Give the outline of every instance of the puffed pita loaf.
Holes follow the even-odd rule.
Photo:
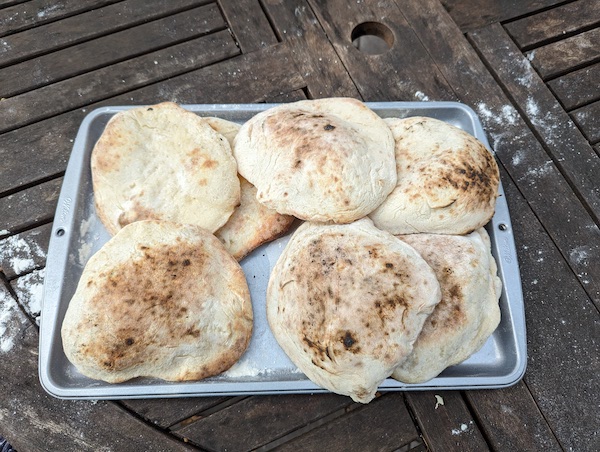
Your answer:
[[[465,236],[422,234],[405,235],[398,237],[415,248],[436,273],[442,289],[442,299],[426,322],[407,360],[397,367],[392,376],[396,379],[406,383],[420,383],[425,382],[437,376],[447,367],[460,363],[479,350],[498,325],[500,320],[499,300],[501,293],[501,282],[497,275],[496,263],[490,251],[490,242],[486,230],[481,228]]]
[[[258,189],[257,200],[280,213],[292,215],[304,220],[323,222],[348,223],[367,215],[381,203],[396,185],[396,178],[393,136],[384,121],[361,102],[351,98],[329,98],[324,99],[300,101],[271,108],[256,115],[243,125],[234,142],[234,155],[238,163],[238,172]]]
[[[239,176],[241,193],[240,205],[236,208],[226,224],[214,233],[224,244],[227,250],[239,261],[253,250],[262,244],[273,240],[288,230],[294,221],[294,217],[280,214],[259,203],[256,198],[257,189],[241,176]],[[213,129],[224,136],[233,147],[233,141],[241,126],[236,123],[215,117],[204,118]]]
[[[197,226],[150,220],[144,220],[126,225],[88,261],[67,310],[62,326],[62,340],[65,354],[81,373],[90,378],[115,383],[141,376],[153,377],[171,381],[199,380],[225,371],[237,361],[247,348],[252,331],[253,315],[249,291],[242,269],[214,235]]]
[[[387,118],[386,122],[391,128],[395,141],[398,182],[396,187],[383,203],[369,215],[377,226],[394,234],[406,234],[423,232],[461,235],[471,232],[487,223],[493,216],[499,184],[499,172],[494,157],[481,142],[463,130],[437,119],[425,117],[413,117],[405,119]]]
[[[236,163],[229,144],[225,138],[213,130],[205,120],[171,102],[165,102],[151,107],[141,107],[120,112],[113,116],[93,149],[91,160],[92,179],[97,213],[107,230],[114,235],[121,227],[132,222],[145,219],[156,219],[198,225],[213,232],[225,224],[240,200],[240,190]]]
[[[305,222],[294,233],[272,271],[267,290],[267,318],[275,338],[294,364],[316,384],[339,394],[348,395],[358,402],[366,403],[374,398],[377,388],[410,353],[413,345],[425,321],[441,298],[440,286],[433,271],[413,248],[390,234],[375,228],[371,220],[364,218],[353,223],[340,225]]]

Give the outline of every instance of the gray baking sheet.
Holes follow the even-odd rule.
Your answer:
[[[79,399],[114,399],[256,394],[313,393],[328,392],[310,381],[285,355],[270,332],[266,318],[265,295],[270,272],[288,239],[290,234],[257,249],[241,262],[250,288],[254,313],[254,329],[249,348],[237,364],[221,375],[194,382],[167,382],[157,379],[141,378],[118,384],[110,384],[85,377],[68,361],[63,351],[60,330],[65,313],[86,262],[110,237],[97,217],[94,206],[89,162],[92,149],[108,121],[115,113],[133,107],[105,107],[90,112],[81,124],[68,165],[57,207],[47,259],[40,333],[39,373],[41,384],[48,393],[58,398]],[[449,368],[436,378],[421,384],[405,384],[388,378],[379,388],[384,391],[499,388],[512,385],[522,378],[526,367],[526,344],[523,297],[510,217],[503,190],[500,186],[500,196],[497,200],[495,216],[487,226],[503,287],[500,303],[502,318],[500,325],[481,350],[460,364]],[[429,116],[448,122],[472,134],[490,148],[484,132],[476,113],[464,104],[452,102],[381,102],[366,104],[382,117]],[[214,116],[240,123],[276,104],[226,104],[222,105],[183,105],[200,116]]]

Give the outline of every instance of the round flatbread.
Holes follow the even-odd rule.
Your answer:
[[[396,379],[406,383],[420,383],[425,382],[437,376],[447,367],[460,363],[479,350],[498,325],[500,320],[500,311],[498,301],[501,294],[501,283],[496,273],[497,269],[495,261],[491,254],[489,238],[485,229],[481,228],[466,236],[419,234],[406,235],[399,238],[417,250],[429,265],[434,269],[442,289],[442,299],[426,322],[407,360],[397,367],[392,376]]]
[[[196,226],[148,220],[126,225],[88,261],[66,312],[61,331],[64,351],[67,357],[81,373],[90,378],[115,383],[142,376],[174,381],[197,380],[221,373],[234,364],[246,350],[252,332],[253,316],[249,290],[241,267],[210,232]]]
[[[348,223],[367,215],[381,203],[396,185],[396,178],[393,136],[384,121],[376,114],[359,101],[346,97],[301,101],[272,108],[258,114],[245,123],[235,139],[234,152],[240,174],[257,188],[257,199],[267,206],[281,213],[295,216],[304,220],[323,222]]]
[[[239,261],[260,245],[273,240],[287,231],[294,221],[294,217],[280,214],[258,202],[256,198],[257,189],[244,178],[239,175],[241,194],[240,204],[235,210],[225,225],[214,233],[223,243],[228,251]],[[208,124],[216,131],[224,136],[229,142],[231,146],[241,126],[236,123],[216,117],[204,117]]]
[[[225,138],[213,130],[205,120],[173,103],[167,102],[153,106],[137,108],[120,112],[113,116],[93,149],[91,160],[91,166],[96,208],[99,217],[106,228],[113,235],[122,227],[132,222],[147,219],[155,219],[199,225],[213,232],[225,224],[240,200],[240,190],[236,163],[229,144]]]
[[[380,206],[369,215],[377,226],[394,234],[408,234],[422,232],[464,235],[486,224],[493,216],[499,184],[499,171],[493,156],[481,142],[463,130],[442,121],[425,117],[413,117],[406,119],[386,119],[395,138],[398,181],[396,188]]]
[[[267,291],[267,315],[269,324],[277,341],[295,365],[315,383],[334,392],[350,396],[355,401],[366,403],[372,400],[379,385],[410,353],[423,324],[441,298],[440,287],[433,271],[413,248],[388,233],[375,228],[371,220],[365,218],[347,225],[302,224],[293,235],[272,271]]]

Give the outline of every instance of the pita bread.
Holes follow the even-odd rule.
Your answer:
[[[229,144],[223,136],[217,133],[201,118],[173,103],[166,102],[157,105],[126,110],[113,116],[93,149],[91,160],[93,184],[97,213],[107,230],[113,235],[122,227],[132,222],[145,219],[157,219],[199,225],[213,232],[225,224],[240,200],[240,189],[237,174],[237,166]]]
[[[62,326],[62,337],[65,354],[81,373],[90,378],[115,383],[141,376],[152,377],[173,381],[196,380],[221,373],[234,364],[246,349],[252,332],[253,316],[249,291],[242,269],[212,234],[198,226],[148,220],[127,225],[101,248],[86,264],[75,293],[69,304]]]
[[[501,283],[496,273],[496,263],[490,252],[489,238],[485,229],[481,228],[466,236],[419,234],[400,236],[402,240],[414,247],[435,271],[442,289],[442,299],[426,322],[408,359],[397,368],[391,376],[396,379],[406,383],[422,383],[435,377],[447,367],[460,363],[479,350],[498,325],[500,320],[500,311],[498,301],[501,294]]]
[[[256,198],[257,191],[255,187],[239,175],[241,194],[240,205],[236,208],[226,224],[214,234],[222,241],[226,248],[238,261],[242,259],[253,250],[262,244],[273,240],[288,230],[294,221],[294,217],[280,214],[259,203]],[[204,118],[213,129],[224,136],[233,147],[233,141],[241,126],[237,123],[214,117]]]
[[[439,284],[432,270],[413,248],[388,233],[375,228],[371,220],[365,218],[351,224],[341,225],[328,225],[308,222],[301,225],[293,235],[272,271],[267,290],[267,318],[272,331],[279,344],[296,366],[315,383],[339,394],[348,395],[355,401],[366,403],[372,400],[379,385],[410,353],[423,324],[441,298]]]
[[[272,241],[289,230],[294,220],[294,216],[283,215],[259,203],[256,199],[257,189],[240,175],[241,199],[240,205],[236,209],[226,224],[214,233],[223,243],[228,251],[239,261],[260,245]]]
[[[499,171],[493,156],[482,143],[465,131],[439,120],[423,117],[414,117],[406,119],[385,119],[393,133],[396,143],[396,155],[398,183],[394,190],[380,206],[369,215],[377,226],[394,234],[406,234],[424,232],[462,235],[468,233],[486,224],[493,216],[499,183]]]
[[[257,199],[266,206],[284,214],[288,214],[306,220],[323,222],[348,223],[367,215],[381,203],[396,185],[394,142],[391,132],[383,120],[359,101],[346,97],[302,101],[281,105],[257,114],[243,125],[234,142],[234,155],[238,163],[238,172],[257,188]]]

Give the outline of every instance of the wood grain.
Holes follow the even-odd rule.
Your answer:
[[[265,8],[280,37],[289,47],[306,83],[309,98],[330,97],[349,97],[360,98],[359,93],[321,25],[317,20],[312,10],[305,0],[271,0],[265,3]]]
[[[141,55],[216,31],[224,28],[226,24],[217,6],[211,4],[176,14],[104,36],[1,69],[0,73],[3,83],[0,87],[0,97],[7,98],[52,83]]]
[[[426,391],[407,394],[407,399],[410,407],[415,416],[428,448],[432,452],[438,451],[442,452],[451,450],[472,451],[481,451],[490,450],[476,422],[465,403],[459,391]],[[443,401],[443,406],[439,401],[436,395]]]
[[[600,99],[600,63],[595,64],[587,67],[570,73],[556,79],[552,80],[547,83],[550,88],[567,111],[571,110]]]
[[[367,405],[358,407],[342,417],[338,418],[278,447],[277,450],[284,451],[312,450],[341,451],[353,450],[362,451],[386,451],[395,450],[419,441],[419,437],[405,405],[404,398],[401,393],[389,393],[372,401]]]
[[[357,3],[350,11],[343,0],[326,1],[320,0],[310,0],[310,4],[355,84],[364,100],[368,101],[401,100],[407,101],[420,100],[425,96],[432,100],[456,100],[454,93],[412,29],[411,24],[406,20],[397,4],[368,1]],[[378,55],[371,55],[360,51],[352,43],[352,31],[357,25],[368,22],[381,24],[388,28],[393,35],[395,41],[388,52]]]
[[[143,0],[128,0],[83,13],[79,15],[4,37],[0,42],[0,67],[18,62],[37,55],[69,46],[100,36],[184,10],[207,2],[199,0],[172,0],[168,2],[149,3]]]
[[[600,101],[596,101],[596,102],[575,110],[572,113],[572,117],[589,141],[594,144],[600,141],[600,126],[598,120],[600,117]]]
[[[564,0],[521,0],[517,1],[511,0],[441,0],[441,2],[461,31],[466,32],[472,31],[494,23],[505,21],[537,11],[560,3]]]
[[[173,432],[178,436],[185,437],[201,447],[212,450],[244,451],[253,449],[309,423],[327,414],[349,405],[353,402],[347,397],[335,395],[280,395],[276,396],[266,395],[247,398],[227,408],[205,417],[201,417],[196,421]],[[228,426],[236,426],[236,435],[219,434]]]
[[[546,45],[527,52],[527,57],[542,78],[547,79],[559,76],[593,63],[600,59],[600,28],[596,28],[576,35],[563,40]]]
[[[595,0],[580,0],[567,3],[548,10],[513,21],[503,25],[521,49],[526,49],[546,43],[552,40],[560,40],[575,33],[580,30],[597,25],[600,21],[600,3]]]
[[[90,0],[83,2],[76,0],[64,0],[60,2],[53,0],[40,0],[38,1],[31,1],[24,4],[5,8],[1,13],[0,18],[0,36],[10,34],[48,22],[53,21],[90,10],[91,9],[98,8],[121,0]]]
[[[235,55],[239,52],[228,31],[224,30],[163,49],[108,66],[1,101],[4,107],[0,112],[0,131],[12,129],[108,98],[132,89],[160,81],[222,60]]]
[[[272,29],[270,24],[261,7],[261,3],[257,0],[220,0],[219,3],[223,11],[228,24],[240,48],[243,53],[249,53],[273,45],[277,44],[278,40]]]

